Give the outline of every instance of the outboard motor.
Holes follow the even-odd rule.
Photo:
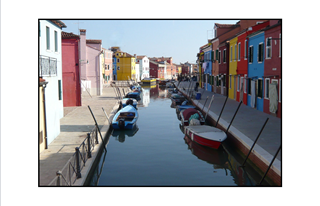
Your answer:
[[[133,107],[133,100],[132,99],[128,99],[126,102],[126,105],[132,105]]]
[[[125,125],[125,120],[121,118],[120,120],[119,118],[118,124],[120,129],[124,129]]]

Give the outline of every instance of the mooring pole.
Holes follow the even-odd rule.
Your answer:
[[[207,96],[206,100],[203,106],[202,111],[203,111],[207,101],[209,96]]]
[[[260,135],[262,132],[269,119],[270,118],[267,118],[264,124],[259,133],[252,146],[247,155],[245,160],[242,165],[243,168],[245,164],[248,158],[248,157],[252,151],[254,146],[255,146],[256,143],[260,136]]]
[[[239,104],[237,109],[228,127],[226,131],[226,133],[227,133],[236,115],[242,103],[242,100]]]
[[[102,141],[105,146],[105,143],[100,131],[99,127],[95,118],[89,105],[88,106],[88,107],[95,122],[95,125],[100,135]],[[106,148],[105,149],[106,151]]]
[[[258,185],[261,185],[262,182],[266,176],[273,163],[279,152],[281,148],[281,143],[278,149],[271,162],[269,165],[268,169],[267,170],[261,180]]]
[[[214,99],[214,95],[212,95],[211,101],[210,101],[207,112],[205,117],[205,121],[208,114],[210,108],[213,100]]]
[[[223,106],[217,121],[215,127],[217,127],[218,123],[223,111],[225,106],[228,99],[228,96],[226,96],[226,99]]]

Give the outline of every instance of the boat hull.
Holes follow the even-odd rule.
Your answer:
[[[198,113],[198,114],[200,118],[199,120],[201,125],[204,125],[205,123],[204,117],[203,116],[201,112],[193,108],[187,108],[189,109],[185,109],[180,112],[181,122],[182,125],[185,126],[189,126],[189,120],[190,116],[196,113]]]
[[[120,129],[133,129],[136,124],[137,121],[139,116],[137,110],[131,105],[127,105],[127,106],[118,111],[115,115],[112,121],[112,125],[113,129],[117,130]]]
[[[216,149],[218,149],[223,141],[227,138],[227,137],[226,133],[219,129],[211,126],[205,125],[198,125],[196,126],[188,126],[184,127],[184,133],[193,141],[201,145]]]

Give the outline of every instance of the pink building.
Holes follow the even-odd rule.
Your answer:
[[[102,44],[102,40],[86,40],[86,29],[80,29],[80,75],[81,81],[82,93],[87,93],[87,91],[92,95],[102,95],[103,82],[102,69],[101,64],[101,60]]]

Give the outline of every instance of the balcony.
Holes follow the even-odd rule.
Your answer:
[[[57,60],[58,59],[45,56],[40,56],[39,59],[39,76],[57,76]]]

